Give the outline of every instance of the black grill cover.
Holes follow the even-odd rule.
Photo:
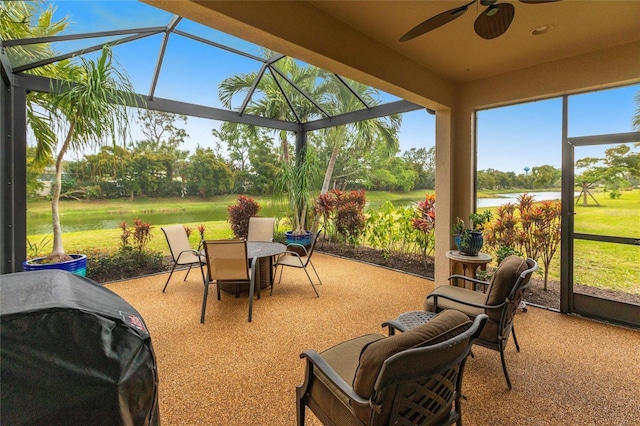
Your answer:
[[[147,327],[139,313],[119,296],[89,279],[63,271],[47,270],[0,275],[0,379],[0,423],[4,425],[42,424],[91,425],[159,425],[158,392],[158,379],[155,357]]]

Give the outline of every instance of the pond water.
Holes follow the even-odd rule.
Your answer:
[[[486,198],[477,198],[477,209],[498,206],[508,203],[518,203],[517,199],[522,193],[509,193],[507,194],[503,194],[498,197]],[[535,201],[558,200],[561,198],[561,192],[551,192],[528,192],[528,194],[533,196]],[[577,191],[575,195],[579,194]]]
[[[65,213],[63,208],[61,221],[63,232],[73,232],[104,229],[116,229],[123,222],[130,224],[137,218],[156,226],[174,223],[192,223],[227,220],[228,214],[226,207],[213,207],[209,209],[200,209],[189,211],[182,209],[166,209],[143,212],[95,212],[90,215],[82,214]],[[27,235],[40,234],[51,234],[51,215],[27,215]],[[510,202],[517,203],[518,193],[512,193],[490,198],[481,198],[477,200],[478,209],[497,206]],[[528,192],[538,201],[560,199],[560,192]],[[405,200],[395,201],[395,206],[413,204],[415,200],[409,203]],[[382,203],[368,203],[367,208],[378,208]],[[270,215],[268,207],[262,211],[260,215]]]
[[[66,213],[62,210],[61,224],[63,233],[105,229],[117,229],[122,222],[132,225],[135,219],[140,219],[155,226],[177,223],[193,223],[228,220],[227,206],[189,211],[182,209],[166,209],[137,212],[96,212],[89,215],[83,214]],[[27,215],[27,234],[51,234],[51,214],[41,215]],[[259,214],[266,215],[270,213],[268,208],[263,208]]]

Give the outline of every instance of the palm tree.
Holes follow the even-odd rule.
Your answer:
[[[256,86],[257,95],[253,96],[254,102],[247,106],[246,111],[252,114],[282,120],[294,120],[295,116],[280,87],[287,91],[287,95],[301,121],[305,121],[309,116],[318,110],[296,90],[289,90],[284,89],[290,85],[284,82],[280,76],[276,77],[274,73],[264,74]],[[289,57],[283,57],[272,64],[298,87],[310,94],[313,92],[316,79],[320,71],[317,67],[301,67],[296,61]],[[235,75],[224,80],[219,86],[219,99],[225,108],[231,109],[233,97],[240,94],[247,94],[259,76],[257,72],[252,73]],[[286,130],[279,130],[282,158],[286,163],[290,162],[289,149]],[[269,49],[264,49],[263,55],[267,58],[272,58],[274,54]]]
[[[387,117],[367,120],[330,128],[324,130],[325,141],[331,149],[331,153],[320,194],[327,194],[337,157],[346,144],[352,141],[357,152],[363,153],[372,149],[375,144],[382,143],[385,155],[393,155],[399,150],[399,143],[397,135],[402,119],[400,115],[396,114]],[[324,101],[323,105],[328,110],[336,114],[352,111],[362,108],[362,102],[334,75],[326,75],[324,84],[317,91],[323,94]],[[379,92],[372,87],[349,80],[349,85],[369,107],[379,104]]]
[[[45,10],[41,8],[41,2],[7,1],[0,4],[0,37],[5,40],[10,40],[54,36],[64,31],[69,23],[67,17],[57,21],[52,20],[55,9],[52,5],[48,5]],[[50,160],[56,144],[56,136],[50,121],[42,111],[47,111],[50,98],[45,94],[33,91],[27,94],[27,121],[37,141],[34,163],[44,165]],[[6,50],[12,63],[22,65],[32,63],[55,56],[50,43],[42,43],[22,46],[16,46]],[[30,74],[55,78],[61,74],[62,70],[69,66],[69,62],[65,60],[55,64],[50,64],[25,71]]]
[[[135,91],[127,76],[118,71],[113,61],[111,47],[105,46],[97,59],[93,60],[80,59],[82,64],[65,68],[66,80],[70,83],[62,91],[49,97],[49,111],[52,122],[56,121],[64,125],[65,136],[56,156],[55,167],[55,179],[52,198],[53,251],[44,261],[52,263],[71,259],[63,249],[59,210],[59,202],[61,191],[63,158],[69,149],[80,150],[89,146],[104,144],[109,137],[114,143],[117,135],[125,137],[129,124],[129,119],[126,104],[135,105]]]

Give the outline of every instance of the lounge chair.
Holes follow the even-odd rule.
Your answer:
[[[488,316],[479,314],[473,322],[464,314],[451,310],[440,314],[430,321],[405,333],[387,337],[377,334],[368,334],[341,343],[320,353],[310,350],[302,353],[300,357],[306,359],[306,368],[304,382],[296,388],[297,425],[304,425],[307,406],[324,425],[342,425],[449,425],[455,423],[461,426],[461,388],[465,362],[473,342],[478,336]]]
[[[438,312],[444,309],[454,309],[462,312],[473,318],[481,314],[486,314],[489,318],[480,335],[474,344],[486,347],[500,352],[503,370],[508,387],[512,388],[505,360],[504,351],[511,333],[518,353],[520,349],[515,333],[514,318],[532,274],[539,267],[533,259],[525,259],[514,255],[506,258],[502,261],[492,278],[491,283],[459,275],[454,275],[448,278],[456,285],[447,285],[438,287],[428,295],[425,301],[425,311]],[[472,282],[476,286],[486,287],[486,293],[472,290],[457,286],[457,280],[464,280]]]

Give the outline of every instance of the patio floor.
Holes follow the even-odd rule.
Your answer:
[[[161,293],[167,274],[113,283],[106,286],[123,297],[141,313],[150,330],[158,364],[160,382],[159,393],[161,421],[162,425],[207,424],[232,425],[295,425],[295,386],[303,380],[304,363],[298,355],[306,349],[323,350],[341,341],[366,333],[384,333],[379,324],[403,312],[421,309],[424,296],[434,287],[431,281],[369,265],[316,253],[314,262],[324,284],[317,287],[321,297],[317,299],[303,271],[286,269],[280,285],[276,284],[272,297],[268,291],[254,303],[253,322],[247,323],[248,299],[223,293],[221,302],[216,299],[214,286],[210,291],[205,325],[199,323],[203,289],[199,271],[193,271],[183,283],[184,271],[174,274],[165,294]],[[514,389],[508,392],[503,376],[498,353],[481,347],[474,348],[475,357],[467,363],[463,391],[467,398],[463,403],[464,425],[633,425],[640,419],[640,332],[531,307],[516,317],[516,329],[522,352],[517,353],[511,340],[505,352]],[[309,426],[320,424],[310,412],[307,417]]]

